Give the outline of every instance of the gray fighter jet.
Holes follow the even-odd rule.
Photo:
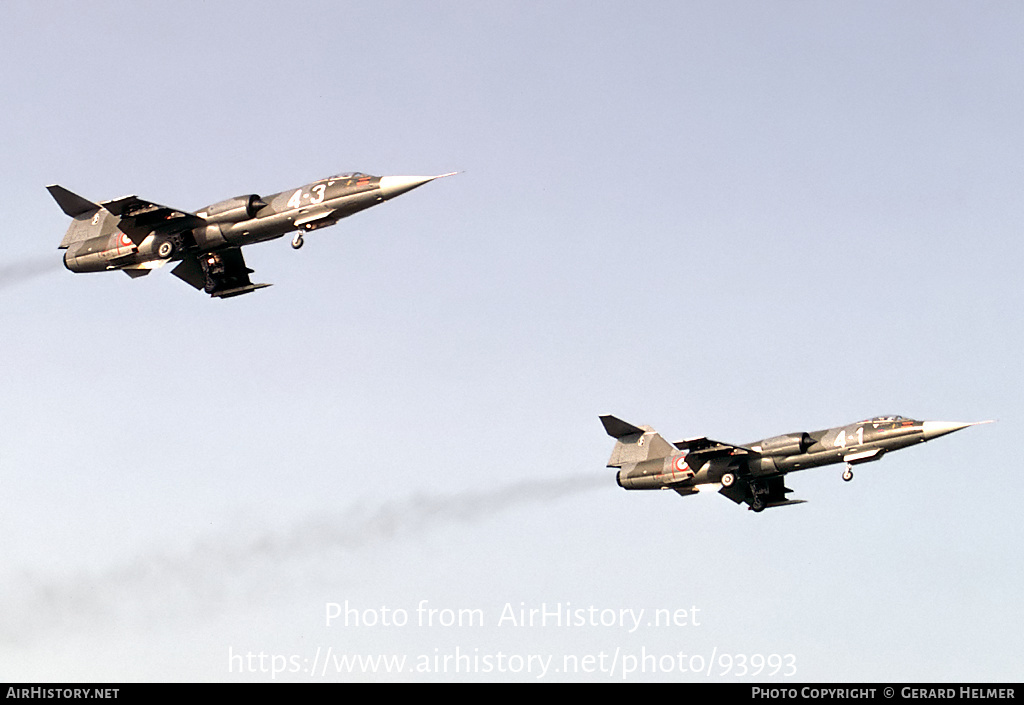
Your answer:
[[[831,464],[846,463],[843,480],[852,481],[854,465],[879,460],[885,453],[925,442],[967,427],[991,421],[969,423],[920,421],[898,416],[881,416],[844,426],[819,431],[785,434],[743,445],[732,445],[702,437],[669,443],[648,426],[636,427],[610,415],[600,416],[606,432],[617,441],[607,465],[618,469],[617,480],[621,487],[631,490],[670,489],[685,497],[704,489],[715,489],[737,504],[745,502],[752,511],[759,512],[767,508],[804,502],[786,498],[793,491],[783,485],[786,473]]]
[[[252,283],[240,247],[277,238],[294,231],[293,249],[303,246],[303,233],[336,224],[340,219],[383,202],[443,176],[375,176],[354,172],[333,176],[293,189],[261,198],[253,193],[219,202],[193,213],[174,209],[127,196],[96,204],[56,184],[46,187],[61,208],[73,221],[58,248],[65,249],[64,265],[73,272],[121,270],[135,279],[174,260],[180,262],[171,273],[197,289],[203,289],[213,297],[226,298],[241,295],[270,285]]]

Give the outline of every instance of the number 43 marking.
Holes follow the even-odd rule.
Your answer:
[[[305,195],[311,199],[310,204],[318,204],[324,201],[326,186],[323,184],[317,184],[310,189],[310,194]],[[294,209],[301,207],[303,195],[302,189],[298,189],[287,202],[288,207]]]

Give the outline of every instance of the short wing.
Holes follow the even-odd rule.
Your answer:
[[[248,275],[254,272],[247,267],[240,248],[235,247],[186,257],[172,270],[173,274],[197,289],[204,289],[213,297],[228,298],[245,294],[271,285],[267,284],[253,284]]]
[[[198,260],[196,255],[188,255],[170,272],[175,276],[197,289],[203,289],[206,281],[204,271]]]
[[[753,504],[756,495],[761,501],[763,507],[768,508],[802,503],[806,500],[788,500],[786,495],[793,491],[784,485],[784,477],[780,475],[756,482],[744,482],[738,481],[728,487],[722,487],[719,492],[737,504],[742,503]]]
[[[117,227],[123,232],[138,246],[152,231],[171,232],[185,230],[205,225],[206,221],[196,215],[146,201],[131,195],[105,202],[100,205],[121,219]]]
[[[688,463],[692,467],[698,467],[711,458],[722,456],[746,456],[759,455],[756,451],[745,447],[712,440],[706,437],[700,437],[675,442],[674,444],[678,449],[688,451],[688,456],[692,456],[693,462]]]
[[[749,486],[744,482],[736,482],[728,487],[724,486],[719,489],[719,493],[723,495],[735,503],[739,504],[745,501],[751,496]]]

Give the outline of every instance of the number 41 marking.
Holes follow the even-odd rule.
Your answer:
[[[847,444],[846,430],[842,429],[834,442],[834,446],[845,448]],[[863,445],[864,430],[862,426],[859,426],[854,435],[856,435],[857,439],[856,445]]]

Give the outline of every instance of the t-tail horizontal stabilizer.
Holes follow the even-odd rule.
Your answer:
[[[608,435],[614,438],[619,439],[630,435],[643,434],[644,430],[610,415],[602,415],[600,419]]]
[[[100,206],[70,191],[59,185],[54,184],[46,187],[50,194],[65,213],[70,217],[74,218],[80,215],[98,210]]]

